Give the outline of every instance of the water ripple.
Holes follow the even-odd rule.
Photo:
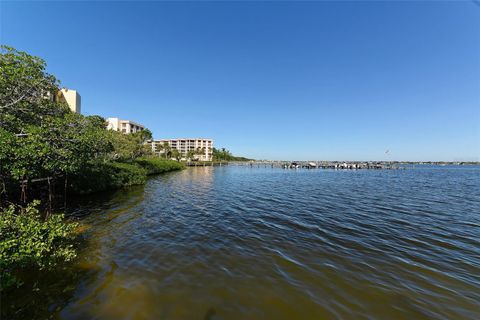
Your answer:
[[[93,318],[112,319],[130,318],[149,319],[360,319],[480,319],[480,167],[448,168],[420,168],[402,171],[283,170],[273,168],[201,167],[156,177],[145,188],[124,191],[89,209],[89,204],[80,207],[79,216],[92,225],[88,235],[92,246],[82,259],[92,262],[99,271],[94,278],[83,279],[76,295],[60,313],[61,317],[71,319]]]

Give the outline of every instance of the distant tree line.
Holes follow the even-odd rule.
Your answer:
[[[224,148],[219,149],[213,148],[213,161],[248,161],[252,160],[244,157],[235,156],[228,150]]]

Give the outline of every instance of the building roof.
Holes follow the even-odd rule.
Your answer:
[[[181,140],[202,140],[213,141],[213,139],[209,138],[163,138],[161,139],[153,139],[153,141],[164,141]]]

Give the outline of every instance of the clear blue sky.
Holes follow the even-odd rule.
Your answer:
[[[115,2],[1,2],[1,42],[46,59],[49,71],[58,77],[64,86],[78,90],[82,97],[82,113],[115,116],[140,122],[150,128],[156,138],[173,137],[212,137],[217,147],[226,147],[236,154],[260,159],[395,160],[480,160],[480,5],[470,1],[450,2]]]

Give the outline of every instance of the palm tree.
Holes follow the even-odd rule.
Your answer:
[[[177,160],[178,161],[180,161],[182,157],[182,155],[177,149],[173,149],[172,151],[171,149],[171,156]]]
[[[189,150],[187,153],[187,160],[191,161],[192,160],[196,160],[194,159],[196,152],[193,150]]]
[[[171,153],[172,149],[169,144],[169,143],[165,141],[162,146],[162,147],[164,154],[165,158],[169,158],[170,155],[171,157],[172,151]]]
[[[163,144],[159,144],[155,146],[155,150],[157,154],[158,152],[158,156],[161,157],[161,156],[164,151],[164,146]]]
[[[199,147],[195,150],[195,154],[201,156],[205,154],[205,148],[201,148]]]

